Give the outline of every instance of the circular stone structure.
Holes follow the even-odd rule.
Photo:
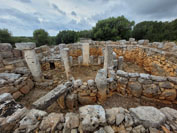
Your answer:
[[[95,41],[90,41],[86,43],[62,44],[50,47],[45,45],[37,48],[34,43],[17,43],[14,50],[10,44],[0,44],[0,73],[0,131],[5,132],[71,132],[104,132],[108,133],[121,132],[177,132],[176,114],[177,104],[177,56],[175,51],[171,42],[161,43],[151,43],[147,40],[136,41],[132,37],[129,41],[123,40],[115,42],[109,41],[105,42]],[[7,52],[7,56],[4,56],[4,48]]]

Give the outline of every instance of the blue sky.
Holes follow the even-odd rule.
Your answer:
[[[0,28],[6,28],[10,30],[13,35],[18,36],[32,36],[33,31],[36,29],[42,28],[49,32],[50,35],[56,35],[59,31],[64,30],[81,30],[90,29],[95,25],[98,20],[104,19],[110,17],[115,17],[123,15],[129,19],[129,20],[133,20],[137,23],[146,20],[169,21],[177,18],[177,0],[0,0]]]

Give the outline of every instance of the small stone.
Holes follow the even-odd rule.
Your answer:
[[[177,84],[177,77],[168,77],[168,79],[169,81],[175,83],[173,84]]]
[[[75,113],[67,113],[65,117],[65,121],[64,128],[74,129],[75,128],[79,127],[79,115]]]
[[[20,90],[23,94],[27,94],[30,90],[29,86],[25,85],[25,86],[20,89]]]
[[[121,124],[124,119],[124,114],[117,114],[116,117],[116,124],[117,126]]]
[[[150,75],[150,78],[155,81],[160,82],[166,81],[168,79],[166,77],[158,76]]]
[[[106,133],[104,129],[102,128],[98,129],[100,130],[93,132],[96,133]]]
[[[64,122],[64,118],[63,114],[53,113],[49,114],[48,116],[44,117],[40,125],[40,129],[43,131],[47,130],[49,128],[53,129],[52,130],[52,131],[55,130],[56,126],[57,128],[58,123],[63,122]]]
[[[4,93],[0,95],[0,102],[2,102],[8,100],[12,100],[13,98],[11,94],[9,93]]]
[[[174,85],[172,83],[168,82],[160,82],[159,85],[160,88],[171,89],[172,89]]]
[[[115,133],[111,126],[105,126],[104,129],[106,132],[107,133]]]
[[[132,132],[135,133],[145,133],[145,128],[141,125],[136,126],[135,128],[133,128]]]
[[[108,124],[112,124],[111,125],[115,123],[116,119],[116,115],[120,113],[122,113],[123,114],[125,110],[126,109],[124,109],[121,107],[118,108],[114,107],[115,108],[107,109],[106,110],[106,116]]]
[[[73,129],[72,128],[71,133],[78,133],[77,129]]]
[[[140,73],[140,78],[146,79],[150,79],[150,75],[148,74]]]
[[[15,100],[24,95],[19,91],[16,92],[12,94],[14,95],[12,95]]]
[[[127,74],[130,74],[121,70],[118,70],[117,73],[118,76],[124,77],[128,77],[129,75]]]
[[[150,127],[149,130],[150,133],[160,133],[160,131],[158,129]]]
[[[79,80],[75,80],[74,83],[74,88],[78,88],[83,84],[82,81],[83,80],[77,79]]]
[[[165,97],[166,100],[174,101],[176,98],[177,94],[176,89],[166,89],[163,91],[161,96],[164,97]]]
[[[140,83],[136,82],[129,82],[128,85],[128,87],[133,95],[133,96],[138,97],[140,97],[142,92],[142,88]]]

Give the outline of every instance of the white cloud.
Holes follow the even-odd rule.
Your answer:
[[[164,0],[125,0],[0,0],[1,5],[0,8],[0,28],[7,28],[12,31],[13,35],[19,35],[32,36],[32,34],[35,29],[42,28],[48,31],[50,35],[56,35],[59,30],[71,29],[72,30],[80,30],[89,29],[96,24],[97,20],[103,19],[114,16],[115,17],[122,15],[126,17],[131,20],[135,20],[135,22],[139,22],[145,20],[163,20],[161,21],[171,20],[177,17],[176,11],[177,9],[177,0],[168,0],[170,1]]]

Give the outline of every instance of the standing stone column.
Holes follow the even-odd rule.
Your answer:
[[[89,64],[89,43],[83,43],[82,46],[82,51],[83,61],[83,65],[88,66]]]
[[[34,49],[36,46],[36,44],[31,42],[27,42],[29,43],[17,43],[15,44],[16,48],[24,51],[24,57],[27,64],[30,70],[35,81],[39,82],[42,81],[42,73],[41,68],[38,57],[37,56]]]
[[[100,69],[97,73],[95,80],[97,87],[98,91],[98,95],[97,96],[100,103],[104,102],[106,100],[107,96],[106,92],[108,88],[107,85],[107,78],[105,73],[107,72],[103,69]]]
[[[61,56],[64,63],[65,70],[67,78],[68,79],[72,78],[71,77],[71,74],[69,62],[69,48],[63,48],[61,51]]]
[[[106,72],[106,76],[107,74],[108,67],[112,67],[113,65],[113,53],[112,55],[113,51],[113,50],[111,46],[107,46],[106,44],[104,52],[104,69]]]
[[[124,60],[123,56],[120,56],[118,59],[118,70],[123,70],[123,64]]]

